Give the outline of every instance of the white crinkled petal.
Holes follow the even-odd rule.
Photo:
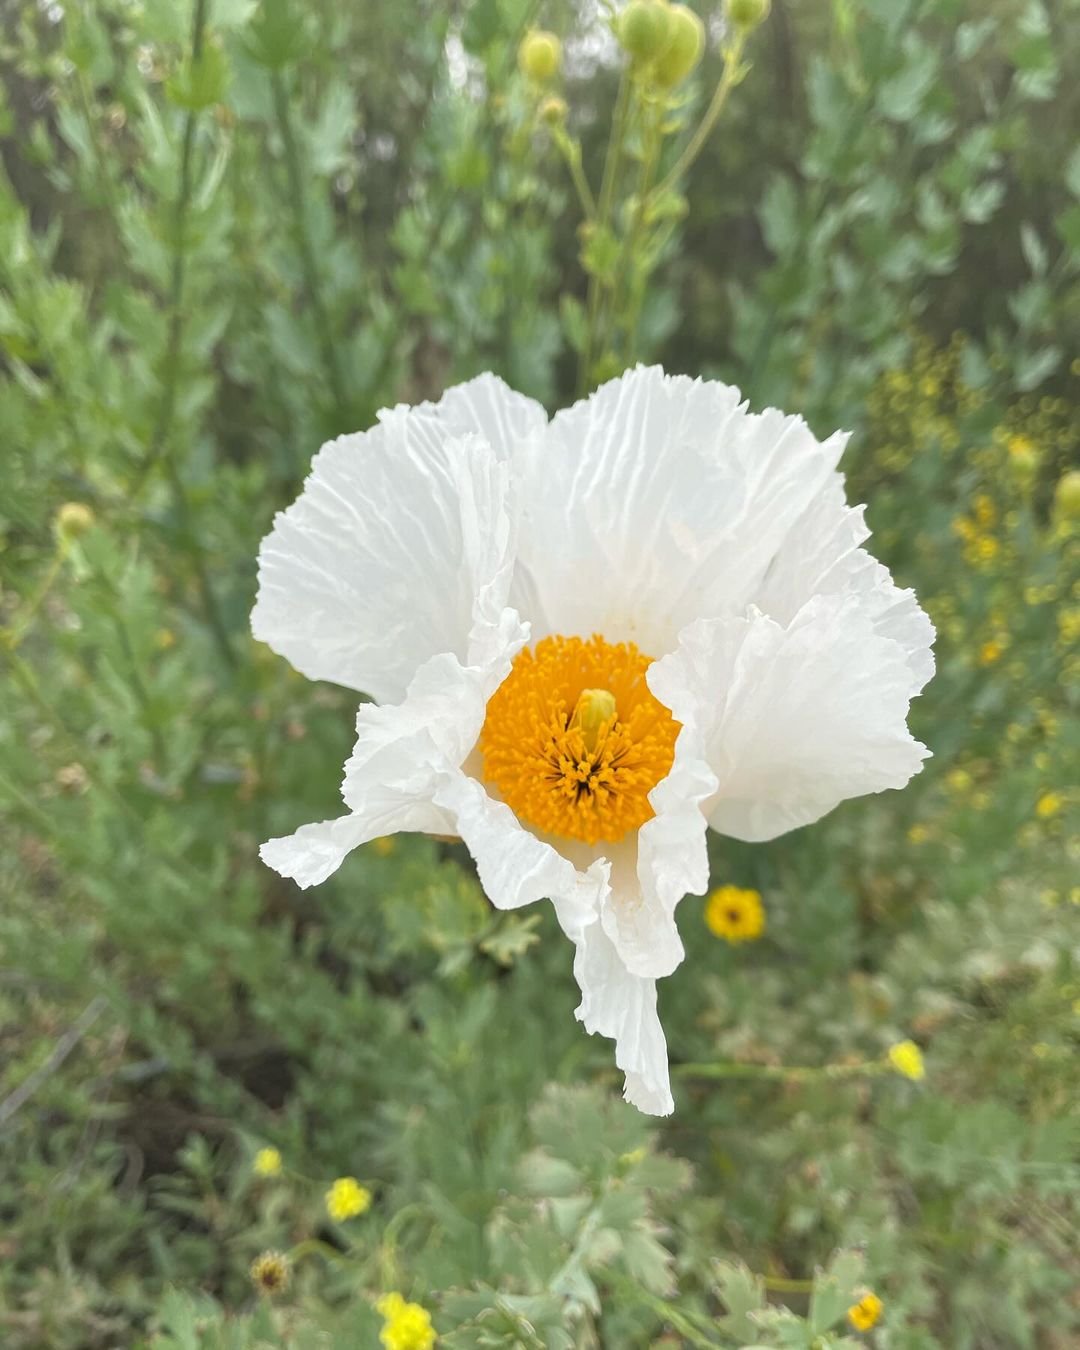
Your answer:
[[[292,879],[303,889],[319,884],[336,872],[350,851],[378,837],[399,832],[444,833],[453,828],[450,820],[431,805],[386,791],[379,802],[370,799],[365,811],[302,826],[292,835],[272,839],[261,845],[260,856],[266,864],[281,875]]]
[[[639,368],[604,385],[588,399],[555,416],[544,441],[522,456],[523,491],[518,567],[510,600],[534,621],[534,633],[601,634],[610,641],[631,640],[650,656],[670,651],[680,630],[695,618],[743,610],[785,538],[833,472],[845,441],[841,435],[819,443],[802,420],[773,410],[749,414],[736,389],[721,384],[667,376],[658,368]]]
[[[417,669],[433,655],[449,651],[464,661],[485,660],[501,639],[490,632],[503,618],[513,564],[508,468],[478,435],[437,438],[405,410],[396,410],[370,431],[339,438],[318,452],[299,500],[279,515],[260,549],[258,597],[252,615],[252,632],[308,677],[332,680],[387,702],[400,699]]]
[[[583,997],[575,1014],[589,1032],[615,1040],[615,1061],[626,1076],[624,1098],[643,1112],[654,1115],[669,1115],[673,1109],[669,1078],[666,1042],[657,1012],[655,980],[631,974],[599,923],[589,926],[576,944],[574,973]]]
[[[719,832],[750,841],[766,840],[818,819],[847,798],[906,785],[928,753],[907,731],[906,720],[912,689],[908,653],[898,642],[879,633],[862,597],[851,594],[817,596],[804,605],[786,627],[756,610],[741,618],[699,620],[681,633],[677,650],[654,665],[649,684],[679,720],[698,718],[718,789],[706,806],[710,824]]]
[[[577,1015],[590,1033],[602,1035],[616,1041],[616,1062],[626,1075],[626,1099],[650,1114],[669,1114],[673,1106],[668,1084],[666,1044],[657,1014],[655,980],[631,973],[599,919],[622,899],[615,875],[621,866],[630,868],[621,879],[631,892],[639,891],[633,873],[633,848],[622,858],[616,849],[582,870],[545,841],[522,828],[511,809],[491,797],[477,780],[464,773],[447,777],[434,800],[454,820],[454,828],[468,846],[486,894],[499,909],[516,908],[545,897],[551,899],[560,925],[576,947],[574,970],[583,997]]]
[[[878,634],[895,640],[905,652],[911,674],[911,695],[918,693],[934,674],[933,625],[918,603],[913,590],[897,588],[887,569],[860,546],[871,534],[863,519],[865,507],[847,507],[842,476],[835,473],[797,522],[773,560],[754,600],[758,607],[781,624],[787,624],[814,594],[859,594]]]
[[[378,413],[381,421],[402,417],[407,420],[409,436],[416,440],[425,440],[437,447],[448,436],[478,434],[489,444],[501,460],[512,460],[545,432],[548,422],[546,411],[541,404],[513,390],[497,376],[487,373],[446,390],[439,401],[410,406],[403,404]]]
[[[485,667],[464,667],[449,653],[434,657],[418,671],[403,702],[397,705],[361,705],[357,714],[357,741],[345,768],[342,794],[350,813],[337,819],[303,826],[292,835],[267,841],[259,852],[267,864],[305,888],[323,881],[337,870],[350,850],[381,835],[402,831],[454,834],[455,817],[434,801],[439,785],[449,776],[460,775],[459,766],[477,739],[491,690],[504,678],[514,654],[526,640],[527,632],[520,624],[498,660]]]
[[[678,736],[672,770],[649,794],[655,814],[638,832],[636,838],[601,847],[611,862],[611,887],[601,910],[602,926],[629,972],[654,979],[671,974],[683,960],[684,950],[675,920],[676,906],[687,893],[704,893],[710,881],[704,803],[717,791],[717,781],[705,758],[705,747],[698,726],[687,721]],[[683,698],[684,713],[690,704]]]
[[[608,885],[609,863],[598,859],[583,871],[545,841],[521,826],[511,808],[491,797],[481,783],[466,773],[446,776],[435,796],[435,803],[448,813],[476,863],[479,878],[486,895],[498,909],[513,909],[544,898],[551,899],[563,930],[573,939],[595,920]]]

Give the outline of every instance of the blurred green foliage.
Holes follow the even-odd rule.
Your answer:
[[[705,928],[700,899],[683,902],[687,963],[660,991],[677,1080],[677,1115],[659,1126],[620,1104],[608,1047],[580,1033],[568,953],[547,914],[494,915],[458,847],[410,837],[368,845],[326,886],[302,896],[258,863],[257,842],[334,810],[336,771],[351,743],[352,696],[302,681],[246,635],[258,541],[321,441],[486,368],[553,407],[573,396],[589,284],[607,263],[581,220],[557,134],[515,61],[520,36],[540,20],[564,39],[565,133],[596,185],[617,93],[616,49],[575,6],[524,0],[302,5],[296,0],[0,0],[0,429],[6,462],[0,513],[0,895],[0,1342],[14,1350],[370,1345],[379,1336],[378,1295],[394,1289],[428,1307],[447,1347],[841,1346],[858,1343],[845,1311],[869,1287],[886,1305],[875,1343],[893,1350],[988,1350],[1075,1345],[1080,1156],[1077,1102],[1080,533],[1053,493],[1077,457],[1080,330],[1080,9],[1076,1],[778,0],[749,48],[750,69],[675,202],[630,334],[642,356],[740,384],[752,401],[805,411],[818,431],[851,425],[850,495],[868,502],[879,555],[925,598],[939,627],[939,675],[915,709],[916,731],[937,756],[905,794],[848,803],[822,824],[762,847],[714,839],[714,879],[759,889],[768,919],[762,940],[729,949]],[[870,1073],[785,1075],[781,1066],[868,1066],[907,1035],[924,1048],[926,1080]],[[256,1298],[247,1269],[263,1249],[295,1250],[292,1284],[274,1303]],[[336,1226],[321,1205],[328,1181],[352,1173],[375,1194],[369,1214]],[[684,136],[721,77],[716,41],[671,110]],[[257,1179],[251,1159],[264,1143],[282,1151],[283,1174]],[[614,248],[635,229],[633,209],[612,221]],[[720,1079],[679,1067],[735,1065]]]

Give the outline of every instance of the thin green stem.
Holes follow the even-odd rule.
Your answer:
[[[32,620],[54,584],[67,555],[67,547],[62,543],[58,543],[49,567],[37,589],[27,604],[25,608],[15,614],[13,623],[7,634],[6,640],[12,651],[19,646],[29,629]]]
[[[636,206],[626,245],[625,268],[629,289],[629,302],[624,324],[626,344],[624,354],[625,364],[630,365],[635,360],[638,324],[648,277],[648,271],[643,265],[640,274],[635,275],[635,261],[642,242],[653,177],[656,170],[662,140],[656,110],[645,106],[644,113],[646,122],[645,143],[640,172]]]
[[[173,247],[169,291],[169,317],[163,373],[162,394],[148,450],[131,488],[131,498],[136,497],[148,479],[158,460],[164,455],[175,411],[184,324],[183,296],[186,268],[186,229],[192,194],[193,154],[198,113],[193,109],[186,114],[182,136],[179,185],[173,215]],[[192,65],[198,64],[202,52],[209,0],[196,0],[192,24]]]
[[[320,1255],[334,1262],[348,1264],[350,1260],[349,1254],[327,1242],[313,1237],[302,1241],[294,1246],[288,1253],[289,1260],[294,1264],[308,1255]]]
[[[607,227],[612,208],[618,169],[626,134],[632,87],[632,77],[628,68],[624,68],[620,81],[605,161],[595,221],[595,229],[602,230]],[[579,373],[579,395],[586,393],[591,382],[591,372],[594,358],[600,307],[603,287],[595,273],[590,275],[587,302],[587,326]]]
[[[797,1279],[764,1275],[760,1277],[763,1285],[768,1290],[779,1293],[812,1293],[816,1283],[811,1279]]]
[[[276,123],[283,144],[295,238],[308,299],[315,316],[319,343],[338,418],[344,420],[347,410],[347,402],[328,315],[321,290],[316,262],[308,226],[303,177],[293,126],[288,94],[281,69],[271,70],[271,84]]]
[[[94,115],[92,102],[85,75],[81,70],[77,70],[75,77],[76,94],[88,135],[107,212],[115,221],[116,213],[115,194],[105,155],[102,148]]]
[[[638,1283],[609,1271],[605,1273],[605,1280],[622,1292],[623,1296],[649,1309],[664,1322],[671,1326],[683,1339],[699,1350],[715,1350],[723,1344],[704,1333],[693,1320],[672,1303],[651,1293]]]
[[[143,677],[127,625],[120,609],[116,608],[111,613],[119,640],[130,670],[131,685],[143,715],[144,724],[151,738],[158,765],[163,775],[168,770],[168,752],[161,729],[157,724],[151,699]]]
[[[180,178],[173,216],[173,250],[169,294],[169,321],[164,362],[162,394],[148,452],[130,490],[131,499],[137,497],[159,459],[163,461],[182,532],[190,547],[190,555],[205,615],[221,657],[228,666],[235,666],[236,660],[210,579],[201,544],[193,525],[191,509],[183,479],[173,455],[167,452],[175,411],[179,383],[184,323],[183,299],[187,260],[186,240],[188,219],[193,192],[193,165],[197,112],[190,109],[185,118],[180,157]],[[196,0],[192,23],[192,64],[201,60],[210,0]]]
[[[673,166],[656,189],[656,195],[661,196],[679,182],[700,154],[723,110],[731,91],[741,80],[745,73],[741,60],[747,34],[741,29],[736,31],[734,38],[724,54],[724,69],[712,99],[701,122]]]
[[[748,1063],[737,1061],[672,1065],[672,1073],[684,1078],[729,1079],[756,1079],[776,1081],[811,1082],[875,1076],[892,1071],[887,1059],[849,1064],[832,1064],[820,1066],[791,1066]]]
[[[584,172],[582,163],[580,145],[569,137],[563,128],[557,128],[552,136],[567,165],[586,221],[593,221],[597,208],[595,199]]]

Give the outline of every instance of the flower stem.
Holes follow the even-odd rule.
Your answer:
[[[193,189],[193,160],[197,113],[193,108],[185,117],[180,160],[180,179],[173,217],[173,252],[169,293],[169,323],[164,363],[161,399],[149,449],[131,487],[129,496],[133,500],[139,493],[159,459],[163,460],[181,530],[189,545],[192,564],[205,615],[217,648],[226,665],[235,666],[236,658],[210,579],[201,544],[193,525],[191,509],[183,479],[173,456],[167,450],[175,410],[179,379],[183,333],[183,297],[186,268],[186,231]],[[210,0],[196,0],[193,16],[191,43],[193,65],[201,59]]]
[[[320,286],[317,266],[309,232],[304,187],[287,90],[281,69],[271,70],[272,95],[276,120],[284,151],[294,232],[309,302],[314,313],[323,360],[338,419],[344,423],[347,412],[347,403],[328,316]]]
[[[779,1293],[812,1293],[816,1283],[811,1279],[799,1279],[764,1275],[760,1277],[763,1285],[768,1290]]]
[[[558,128],[553,138],[566,163],[586,221],[591,222],[596,214],[597,206],[582,166],[580,144],[571,138],[562,128]]]
[[[643,109],[647,123],[636,204],[632,224],[627,238],[625,269],[628,274],[629,293],[626,313],[624,318],[625,342],[624,360],[628,366],[635,361],[638,326],[648,277],[644,266],[640,275],[634,275],[635,257],[643,241],[647,208],[650,197],[653,177],[656,170],[662,139],[655,110],[647,107]]]
[[[809,1082],[875,1076],[889,1072],[891,1067],[886,1059],[848,1064],[831,1064],[819,1066],[793,1066],[758,1064],[737,1061],[681,1064],[672,1067],[672,1073],[681,1077],[712,1079],[757,1079],[777,1081]]]
[[[677,160],[656,189],[656,195],[661,196],[676,185],[698,157],[721,114],[732,90],[746,74],[741,59],[746,40],[746,32],[740,29],[736,33],[730,45],[725,49],[723,72],[712,99],[699,125]]]
[[[628,68],[624,68],[619,85],[597,207],[595,225],[597,231],[607,228],[612,208],[618,169],[626,136],[632,86],[632,77]],[[590,277],[588,290],[586,334],[579,371],[579,394],[584,395],[590,387],[603,287],[598,277],[594,272]]]
[[[139,493],[165,449],[175,410],[183,332],[183,295],[186,266],[186,227],[192,192],[192,164],[197,112],[193,108],[186,113],[182,137],[179,185],[173,213],[173,250],[169,291],[169,320],[164,363],[161,398],[148,452],[131,487],[132,499]],[[201,57],[209,0],[196,0],[192,24],[192,64],[196,65]]]
[[[51,562],[37,589],[22,610],[16,612],[12,624],[4,638],[12,651],[20,645],[30,627],[31,622],[41,605],[47,597],[59,574],[67,554],[67,548],[62,542],[58,542]]]

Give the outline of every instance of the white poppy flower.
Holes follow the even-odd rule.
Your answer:
[[[655,1115],[672,1111],[665,1041],[656,1010],[656,980],[671,973],[684,957],[674,912],[683,894],[707,889],[706,826],[743,840],[762,841],[817,820],[846,798],[905,785],[928,752],[906,730],[909,703],[933,673],[931,624],[916,602],[865,550],[862,510],[847,507],[837,465],[846,437],[817,441],[801,419],[770,410],[752,415],[734,388],[638,367],[554,418],[489,374],[447,391],[439,403],[383,411],[375,427],[324,446],[298,500],[278,517],[262,548],[253,632],[308,677],[331,680],[372,696],[358,711],[356,746],[344,769],[345,814],[264,844],[264,861],[305,888],[326,879],[357,845],[399,830],[462,837],[491,903],[507,910],[547,897],[575,948],[574,971],[583,998],[576,1014],[588,1031],[612,1038],[628,1101]]]

